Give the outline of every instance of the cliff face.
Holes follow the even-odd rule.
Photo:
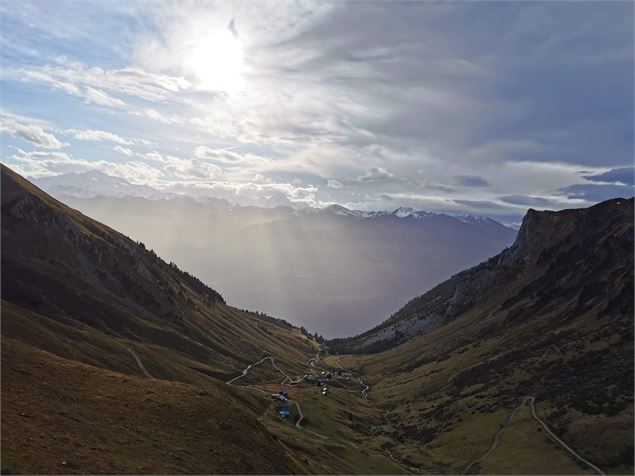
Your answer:
[[[600,264],[605,267],[611,266],[612,258],[628,260],[628,247],[632,245],[633,200],[613,199],[586,209],[565,210],[558,212],[529,210],[524,218],[514,244],[497,255],[471,269],[459,273],[424,294],[412,300],[382,324],[358,336],[348,339],[336,339],[330,342],[333,351],[350,352],[377,351],[392,347],[455,318],[470,308],[488,300],[494,292],[500,293],[514,283],[535,280],[535,286],[540,287],[541,278],[547,288],[553,276],[562,275],[563,271],[578,266],[586,272],[571,276],[571,281],[566,287],[579,286],[581,290],[587,284],[581,276],[587,274],[586,279],[593,279],[593,273],[602,273],[595,266],[598,254],[606,255],[606,260]]]

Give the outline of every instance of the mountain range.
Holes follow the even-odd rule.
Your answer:
[[[100,197],[122,198],[127,197],[139,197],[154,200],[175,198],[183,196],[173,192],[160,190],[147,185],[134,184],[123,178],[107,174],[98,170],[85,171],[33,178],[29,179],[47,193],[62,200],[81,199]],[[400,207],[391,211],[370,211],[352,210],[337,204],[321,208],[316,208],[305,206],[295,208],[280,206],[275,208],[282,210],[290,214],[303,214],[324,211],[338,215],[362,218],[373,218],[381,216],[392,215],[402,218],[432,218],[440,216],[451,216],[460,221],[468,223],[480,222],[487,223],[495,223],[491,218],[476,216],[467,214],[463,215],[459,214],[450,215],[417,210],[407,207]],[[228,200],[205,196],[197,197],[197,201],[202,202],[226,209],[241,209],[240,205],[232,205]]]
[[[614,199],[586,209],[528,213],[514,242],[505,250],[422,293],[376,327],[351,338],[323,342],[280,318],[232,307],[230,299],[142,244],[54,199],[2,165],[2,469],[3,473],[76,474],[96,473],[353,474],[552,474],[633,473],[633,200]],[[391,225],[402,217],[377,217]],[[328,213],[328,221],[347,218]]]
[[[108,224],[141,242],[216,288],[231,302],[242,308],[256,309],[288,320],[329,337],[358,333],[377,324],[404,302],[439,283],[453,274],[492,256],[513,242],[517,232],[489,218],[469,216],[453,216],[402,208],[389,212],[367,212],[350,210],[338,204],[321,209],[266,208],[232,205],[223,200],[195,199],[179,196],[144,195],[135,188],[129,195],[132,185],[97,172],[70,174],[38,180],[36,184],[71,206],[91,217]],[[86,187],[73,195],[67,195],[71,187]],[[94,196],[90,189],[109,196]],[[108,193],[113,182],[120,185]]]

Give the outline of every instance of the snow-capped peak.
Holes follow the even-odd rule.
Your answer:
[[[416,212],[415,211],[414,209],[409,207],[400,207],[398,208],[392,212],[392,214],[400,218],[404,218],[409,216]]]
[[[468,223],[472,224],[479,223],[486,223],[486,222],[491,219],[488,218],[467,214],[465,215],[458,215],[454,216],[454,218],[464,223]]]
[[[325,208],[325,210],[334,214],[342,216],[360,216],[359,212],[352,210],[349,209],[341,205],[337,204],[333,204]]]

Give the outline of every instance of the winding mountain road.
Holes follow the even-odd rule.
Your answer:
[[[368,400],[368,391],[370,390],[370,386],[364,383],[360,376],[359,381],[359,382],[362,387],[362,388],[361,392],[364,397],[364,399]],[[341,366],[340,360],[341,356],[338,356],[335,363],[336,363],[337,367],[343,371],[347,372],[351,372],[349,370],[345,369]]]
[[[246,376],[251,368],[262,363],[267,360],[269,360],[274,368],[282,374],[286,378],[282,382],[283,385],[288,379],[290,382],[291,378],[277,366],[273,357],[269,356],[266,356],[259,361],[248,365],[242,372],[240,375],[230,380],[225,382],[227,384],[231,384],[235,381]]]
[[[538,422],[551,438],[577,459],[593,469],[597,474],[601,475],[605,474],[596,466],[585,459],[577,453],[553,433],[544,422],[537,415],[534,403],[536,398],[532,396],[525,396],[520,404],[514,409],[505,423],[499,429],[495,434],[491,445],[482,455],[467,465],[461,473],[463,475],[468,474],[469,470],[475,465],[485,460],[498,446],[501,437],[504,432],[509,426],[518,412],[525,404],[529,404],[532,417]]]
[[[543,428],[551,438],[559,444],[572,455],[579,460],[594,470],[597,474],[601,475],[605,474],[596,466],[581,456],[577,453],[558,437],[554,434],[542,420],[538,417],[536,412],[534,403],[535,399],[534,397],[526,397],[528,399],[531,411],[533,417]]]
[[[299,402],[295,401],[294,402],[298,411],[299,417],[295,425],[298,429],[302,429],[301,424],[302,421],[304,417],[300,406]]]
[[[359,381],[359,382],[363,388],[362,388],[361,392],[365,399],[368,400],[368,392],[371,386],[364,384],[360,376]]]
[[[316,367],[315,363],[318,362],[319,362],[320,358],[321,349],[320,349],[313,358],[309,359],[309,362],[310,366]]]
[[[526,404],[528,397],[524,397],[522,402],[516,407],[514,409],[505,423],[498,430],[495,434],[492,443],[485,453],[484,453],[476,459],[467,465],[461,473],[461,475],[466,475],[473,466],[485,460],[497,447],[500,441],[500,437],[511,423],[518,412],[522,407]]]

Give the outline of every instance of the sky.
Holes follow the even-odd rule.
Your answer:
[[[0,147],[3,162],[22,174],[33,178],[94,169],[162,190],[194,196],[214,196],[245,205],[319,207],[335,203],[361,210],[388,210],[402,206],[431,211],[478,214],[514,220],[529,208],[556,209],[585,206],[613,197],[633,196],[633,2],[204,2],[42,1],[1,2]]]

